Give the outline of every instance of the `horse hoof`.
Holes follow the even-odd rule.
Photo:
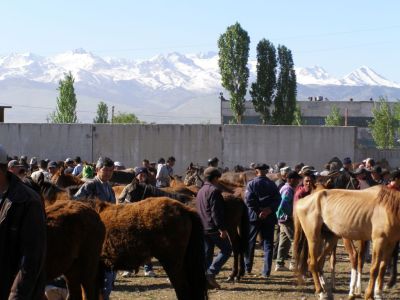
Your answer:
[[[384,286],[384,290],[387,290],[393,288],[395,285],[395,283],[390,282]]]
[[[329,300],[333,299],[329,294],[325,292],[321,292],[320,294],[319,292],[319,300]]]
[[[234,282],[235,280],[233,276],[229,276],[225,281],[226,282]]]

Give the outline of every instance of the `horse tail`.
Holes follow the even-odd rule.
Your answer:
[[[250,223],[246,205],[242,201],[242,212],[240,225],[239,229],[240,235],[240,249],[241,253],[245,253],[247,251],[248,245]]]
[[[305,275],[308,269],[308,256],[309,252],[307,240],[299,219],[296,213],[294,211],[294,224],[295,230],[294,234],[293,253],[295,260],[295,270],[300,279],[304,275]]]
[[[208,300],[207,286],[206,275],[206,270],[204,238],[204,233],[202,224],[200,218],[196,212],[190,210],[190,216],[192,223],[192,228],[184,260],[184,270],[190,289],[191,295],[190,299],[197,300]]]

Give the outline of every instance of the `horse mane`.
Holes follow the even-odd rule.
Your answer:
[[[400,218],[400,192],[395,190],[392,190],[386,187],[387,186],[382,186],[377,198],[379,204],[381,204],[386,208],[388,212],[392,212],[395,217]]]

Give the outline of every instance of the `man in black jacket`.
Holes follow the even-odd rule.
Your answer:
[[[224,214],[223,198],[221,193],[216,186],[221,175],[220,171],[214,167],[208,167],[204,172],[206,182],[197,194],[196,203],[197,210],[203,225],[205,233],[205,243],[207,278],[210,287],[215,288],[220,288],[219,284],[215,281],[215,277],[229,258],[232,251],[225,225]],[[215,245],[221,250],[217,257],[212,261]]]
[[[0,145],[0,300],[13,299],[43,299],[45,279],[44,276],[44,265],[46,253],[46,225],[44,207],[39,195],[21,182],[19,178],[7,170],[7,157],[5,149]]]

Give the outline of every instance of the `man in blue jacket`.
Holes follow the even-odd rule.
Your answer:
[[[205,249],[207,273],[207,278],[210,288],[220,288],[219,284],[215,281],[215,277],[229,258],[232,251],[226,228],[224,216],[224,201],[221,192],[217,187],[218,181],[221,176],[221,172],[215,167],[207,167],[204,172],[204,176],[206,181],[203,186],[199,191],[196,198],[196,208],[203,225],[205,237]],[[215,245],[221,250],[217,256],[212,262]]]
[[[275,213],[280,203],[280,195],[277,187],[274,182],[269,179],[266,175],[269,169],[269,166],[265,164],[259,164],[255,166],[256,173],[256,177],[247,184],[245,195],[245,204],[247,204],[250,223],[249,230],[249,239],[248,248],[245,257],[245,265],[247,273],[251,273],[253,264],[254,252],[257,235],[260,231],[263,240],[264,258],[264,265],[262,273],[263,277],[269,277],[271,272],[273,252],[274,227],[277,221]]]

